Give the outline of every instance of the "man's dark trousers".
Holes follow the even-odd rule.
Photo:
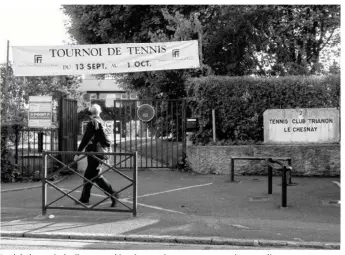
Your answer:
[[[100,161],[99,161],[91,156],[87,156],[87,161],[88,163],[84,176],[86,179],[90,180],[96,176],[101,172],[101,166]],[[110,194],[113,194],[114,192],[109,182],[101,175],[101,176],[91,181],[96,183],[99,187]],[[94,186],[90,183],[84,180],[84,185],[80,201],[84,203],[88,203],[89,201],[92,186]],[[90,145],[87,146],[85,151],[94,151],[93,148],[94,146],[90,144]]]

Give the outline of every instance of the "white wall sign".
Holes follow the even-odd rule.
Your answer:
[[[47,128],[51,128],[52,124],[52,96],[29,96],[29,105],[28,122],[28,126],[38,128],[42,127]]]
[[[263,115],[264,117],[264,142],[269,143],[336,143],[340,141],[339,128],[339,110],[335,108],[306,108],[302,109],[274,109],[266,110]]]
[[[69,75],[99,74],[166,70],[196,68],[200,67],[197,40],[189,41],[162,42],[152,43],[105,44],[85,45],[44,46],[13,46],[12,51],[15,76],[36,76]]]

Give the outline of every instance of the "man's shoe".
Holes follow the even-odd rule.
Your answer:
[[[116,199],[113,198],[111,198],[112,204],[111,202],[111,207],[115,207],[117,203],[117,200],[115,200],[120,198],[119,197],[119,193],[115,192],[114,196]]]

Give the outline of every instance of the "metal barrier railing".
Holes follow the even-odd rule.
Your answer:
[[[270,159],[274,160],[287,161],[289,166],[291,167],[291,158],[289,157],[268,157],[256,156],[258,157],[250,156],[236,156],[230,158],[230,182],[234,182],[234,166],[235,160],[265,160],[265,161]],[[289,172],[289,185],[293,184],[292,183],[292,175],[290,170]],[[271,170],[269,169],[268,169],[269,171]]]
[[[282,202],[282,207],[286,207],[287,205],[287,171],[290,171],[291,174],[292,167],[281,161],[279,160],[269,159],[265,161],[268,165],[268,168],[271,169],[269,172],[270,177],[269,177],[271,181],[269,183],[269,192],[271,192],[271,193],[268,194],[272,194],[272,170],[273,168],[279,170],[281,169],[282,171],[282,190],[281,194]],[[281,167],[277,167],[275,164],[274,166],[275,163],[279,165]]]
[[[269,157],[255,157],[246,156],[242,157],[231,157],[230,168],[230,174],[231,182],[234,182],[234,166],[235,160],[263,160],[267,163],[268,167],[268,194],[272,194],[273,184],[272,186],[273,180],[273,168],[278,170],[282,170],[282,207],[286,207],[287,205],[287,185],[288,187],[287,178],[287,174],[289,171],[289,184],[292,184],[291,175],[292,168],[291,165],[291,158],[289,157],[281,157],[277,158]],[[279,164],[278,168],[275,164]],[[288,163],[283,162],[281,161],[287,161]]]
[[[42,181],[42,214],[45,215],[48,208],[49,209],[76,210],[97,211],[127,212],[132,212],[135,217],[137,213],[137,152],[121,153],[115,153],[113,152],[109,153],[87,152],[65,151],[43,151],[42,154],[44,165]],[[115,193],[119,193],[133,186],[133,195],[132,208],[116,198],[114,194],[110,194],[101,188],[95,185],[93,186],[99,189],[108,196],[92,206],[88,206],[82,203],[77,199],[69,194],[88,183],[94,184],[91,182],[110,170],[112,170],[128,180],[130,184],[119,190]],[[53,174],[57,174],[65,169],[69,169],[84,180],[83,184],[67,192],[64,191],[51,182],[49,180]],[[108,168],[100,172],[100,174],[89,180],[72,168],[70,167],[87,156],[91,156]],[[133,159],[133,179],[116,169],[116,166],[131,158]],[[120,209],[114,208],[110,209],[102,208],[94,208],[101,204],[106,200],[112,198],[128,209]],[[125,159],[110,166],[107,162],[98,158],[97,155],[110,155],[115,156],[119,155],[125,157]],[[78,154],[83,156],[74,161],[73,161],[66,165],[60,160],[53,156],[54,154],[63,155],[70,154],[74,155]],[[62,196],[47,204],[47,189],[48,185],[52,187],[63,194]],[[52,205],[66,196],[83,207],[53,206]],[[48,157],[64,166],[48,176],[47,173],[47,165]]]

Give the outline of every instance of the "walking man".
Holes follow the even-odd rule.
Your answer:
[[[102,128],[106,125],[103,121],[100,116],[101,111],[101,107],[95,103],[91,108],[91,119],[87,125],[85,133],[79,146],[77,151],[82,152],[85,147],[85,152],[97,152],[97,143],[100,143],[104,148],[104,140]],[[90,155],[91,156],[87,156],[87,167],[84,176],[86,179],[90,180],[100,174],[102,170],[101,167],[101,162],[94,158]],[[96,183],[99,187],[110,194],[114,195],[115,198],[111,197],[111,207],[115,207],[118,197],[118,195],[113,189],[109,182],[108,182],[102,175],[91,181]],[[89,200],[91,191],[93,184],[88,182],[84,180],[84,184],[82,193],[79,201],[85,204],[89,204]],[[76,155],[73,160],[77,160],[80,156]],[[110,147],[110,144],[106,147]],[[100,156],[97,157],[101,158]]]

